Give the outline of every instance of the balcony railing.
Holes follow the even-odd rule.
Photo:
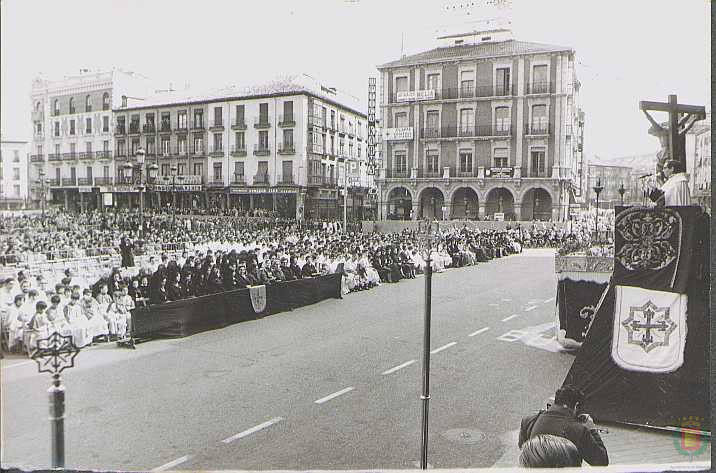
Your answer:
[[[241,119],[237,119],[233,122],[231,126],[232,130],[246,130],[247,126],[244,119],[242,117]]]
[[[279,143],[278,148],[278,153],[286,155],[291,154],[295,154],[295,148],[293,143]]]
[[[432,169],[427,169],[419,168],[421,169],[417,169],[417,178],[442,178],[443,174],[443,171],[439,169],[436,170]]]
[[[140,132],[140,126],[139,122],[132,122],[134,123],[130,123],[129,132],[130,135],[139,134]]]
[[[31,155],[30,160],[32,162],[43,162],[45,161],[44,156],[44,154],[39,154],[35,155]]]
[[[411,177],[410,176],[410,171],[407,169],[386,169],[385,172],[385,177],[388,178],[399,178],[403,179]]]
[[[270,128],[270,118],[267,116],[260,116],[255,118],[254,128],[261,129]]]
[[[52,154],[48,154],[48,161],[61,161],[62,159],[62,154],[56,153],[50,153]]]
[[[112,151],[97,151],[96,153],[96,157],[99,159],[111,159],[113,154]]]
[[[278,125],[281,127],[290,127],[295,126],[295,121],[294,116],[295,115],[292,114],[288,115],[280,115]]]
[[[78,178],[78,185],[83,186],[92,186],[93,184],[93,179],[90,177],[80,177],[82,178]]]
[[[341,134],[345,135],[347,126],[343,123],[339,125],[338,129],[338,133]]]
[[[186,146],[182,147],[177,146],[173,148],[173,154],[176,156],[187,156],[188,154],[188,149]]]
[[[79,155],[79,159],[82,160],[87,160],[94,159],[95,155],[96,154],[92,151],[87,151],[83,152],[80,152]]]
[[[77,160],[77,156],[76,152],[69,152],[67,153],[63,153],[63,161],[73,161]]]
[[[209,149],[209,155],[214,156],[224,156],[225,152],[223,146],[211,146]]]
[[[453,171],[450,175],[456,177],[476,177],[478,173],[474,170],[466,169],[462,169],[458,168],[454,173],[453,175]]]
[[[192,130],[204,130],[205,128],[203,121],[194,121],[193,125],[192,126]]]
[[[210,130],[222,130],[224,129],[224,125],[223,120],[215,120],[210,122],[209,127]]]
[[[50,179],[49,178],[48,183],[50,186],[54,186],[56,187],[61,185],[61,179],[59,178],[53,178],[55,179]]]
[[[168,133],[172,131],[171,124],[167,122],[162,122],[160,128],[160,132],[163,133]]]
[[[177,125],[177,126],[174,131],[177,133],[186,133],[188,132],[188,128],[186,124],[181,124],[183,125]]]
[[[127,152],[118,151],[116,155],[115,156],[115,161],[123,162],[129,160],[128,155],[125,153]]]
[[[337,184],[337,178],[330,176],[312,175],[308,175],[308,186],[314,186],[335,187]]]
[[[527,84],[528,85],[527,90],[527,94],[546,94],[551,93],[551,81],[534,81]]]
[[[263,174],[258,174],[254,175],[253,181],[253,185],[269,185],[270,181],[269,182],[269,177],[267,173]]]
[[[325,128],[327,128],[326,120],[322,117],[313,115],[309,115],[309,126]]]
[[[537,177],[541,178],[545,178],[549,177],[545,169],[531,169],[529,173],[529,177],[533,178],[537,178]]]
[[[215,178],[208,181],[207,184],[208,187],[218,188],[221,187],[225,187],[225,184],[223,178]]]
[[[232,184],[237,185],[246,185],[246,180],[244,175],[242,174],[234,174],[232,182]]]
[[[75,186],[77,185],[77,181],[76,178],[75,178],[69,177],[71,178],[62,178],[62,185],[63,187],[68,186]]]
[[[255,143],[253,154],[256,156],[268,156],[270,153],[270,147],[266,145],[256,144]]]
[[[204,147],[194,147],[193,149],[192,147],[191,154],[194,156],[201,156],[205,155],[206,151]]]
[[[143,125],[143,133],[148,134],[152,134],[156,133],[156,128],[154,124],[155,123],[147,123]]]
[[[466,137],[480,137],[503,136],[508,136],[512,134],[511,125],[489,126],[491,125],[469,126],[460,126],[453,125],[437,128],[429,127],[421,129],[421,138],[443,138]]]
[[[550,127],[548,123],[534,123],[530,124],[526,124],[525,135],[549,135],[550,131]]]
[[[115,134],[121,136],[126,134],[126,130],[125,126],[119,125],[115,127]]]
[[[290,176],[283,176],[278,180],[277,185],[282,186],[288,186],[295,185],[295,183],[292,175]]]
[[[244,146],[238,146],[234,145],[231,149],[231,156],[238,157],[245,157],[247,154],[246,147]]]
[[[111,177],[97,177],[95,178],[94,179],[94,184],[95,186],[99,186],[112,185],[113,183],[113,178]]]

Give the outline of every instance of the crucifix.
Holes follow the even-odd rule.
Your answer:
[[[661,171],[666,161],[672,159],[680,162],[684,171],[686,167],[685,144],[685,135],[697,121],[705,118],[705,106],[700,106],[679,104],[676,95],[670,94],[667,103],[659,102],[639,101],[639,109],[643,111],[652,126],[648,132],[660,139],[661,149],[657,156],[657,173],[661,176]],[[650,115],[648,111],[655,111],[668,112],[669,116],[668,122],[660,124]]]

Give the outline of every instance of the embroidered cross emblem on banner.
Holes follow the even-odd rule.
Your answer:
[[[669,311],[669,307],[658,307],[649,300],[642,307],[630,307],[629,316],[622,322],[622,326],[628,331],[628,343],[640,345],[647,354],[656,347],[665,346],[669,346],[669,336],[676,329],[677,325],[670,317]]]

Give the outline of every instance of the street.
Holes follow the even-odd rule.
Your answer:
[[[277,315],[181,339],[152,341],[138,345],[135,351],[119,349],[112,344],[83,351],[76,359],[76,367],[62,373],[67,392],[66,467],[132,470],[169,469],[321,469],[416,468],[419,457],[424,278],[418,277]],[[559,352],[552,337],[555,287],[553,251],[529,250],[522,254],[434,275],[433,298],[429,464],[436,468],[491,467],[507,452],[506,438],[518,427],[521,417],[540,409],[561,383],[572,362],[572,355]],[[2,467],[48,468],[50,456],[47,388],[51,379],[25,359],[2,360]]]

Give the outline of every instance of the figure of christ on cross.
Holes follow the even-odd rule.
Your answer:
[[[697,121],[705,118],[705,107],[699,106],[679,104],[676,95],[669,95],[669,100],[665,103],[661,102],[639,101],[639,107],[652,125],[648,132],[659,139],[662,148],[657,156],[656,175],[659,185],[663,184],[665,180],[663,173],[663,167],[667,160],[675,160],[681,163],[682,169],[686,169],[685,140],[686,134]],[[669,112],[669,122],[660,125],[648,112],[653,111]]]

